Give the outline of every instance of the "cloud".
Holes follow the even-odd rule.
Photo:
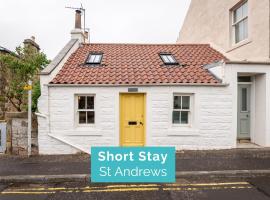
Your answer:
[[[176,40],[191,0],[96,0],[85,0],[79,1],[75,0],[15,0],[0,0],[0,22],[1,26],[0,33],[0,45],[13,50],[25,39],[33,35],[43,51],[52,59],[63,46],[67,43],[70,38],[70,32],[74,26],[74,11],[70,9],[66,9],[65,6],[80,6],[81,1],[86,11],[86,25],[90,30],[90,34],[91,42],[130,43],[174,43]]]

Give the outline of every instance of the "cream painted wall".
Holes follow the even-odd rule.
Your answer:
[[[215,48],[225,54],[229,58],[233,60],[267,61],[270,60],[270,21],[270,0],[248,0],[249,12],[248,24],[249,30],[249,38],[246,40],[234,46],[231,41],[231,14],[230,9],[234,7],[240,0],[192,0],[190,7],[177,41],[179,43],[210,43]]]

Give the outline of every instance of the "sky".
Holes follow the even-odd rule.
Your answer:
[[[16,46],[21,45],[24,39],[34,36],[42,51],[46,54],[49,59],[53,59],[70,39],[70,32],[74,27],[74,10],[65,8],[67,6],[80,7],[81,3],[86,10],[86,27],[90,29],[90,42],[95,43],[175,43],[189,6],[191,0],[79,0],[0,0],[0,45],[10,50],[14,50]]]

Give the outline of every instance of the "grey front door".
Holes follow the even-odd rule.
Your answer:
[[[239,84],[238,87],[238,139],[250,139],[250,88],[251,88],[249,84]]]
[[[6,123],[0,123],[0,153],[4,153],[6,149]]]

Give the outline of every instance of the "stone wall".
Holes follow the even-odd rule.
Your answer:
[[[22,112],[20,113],[6,113],[7,125],[7,152],[10,153],[17,155],[27,155],[27,129],[28,123],[27,114],[26,112]],[[37,154],[38,150],[38,144],[37,139],[38,135],[37,130],[37,120],[35,115],[33,115],[32,118],[32,154]]]

